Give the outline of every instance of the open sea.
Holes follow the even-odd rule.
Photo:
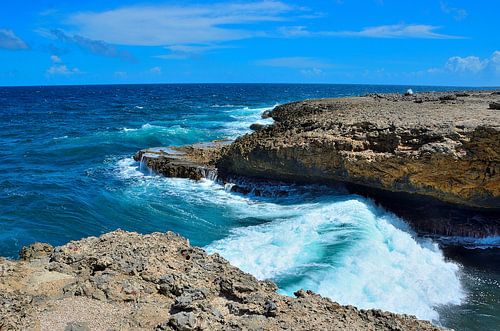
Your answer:
[[[236,137],[249,132],[251,123],[271,123],[259,117],[263,111],[281,103],[308,98],[360,95],[370,92],[404,92],[411,87],[415,92],[453,90],[458,88],[408,86],[261,84],[184,84],[180,85],[133,85],[34,87],[0,87],[0,255],[15,258],[23,245],[39,241],[58,245],[87,236],[100,234],[119,228],[143,233],[170,230],[189,238],[191,243],[219,253],[235,265],[261,279],[271,279],[277,283],[281,293],[289,295],[301,288],[310,289],[343,304],[350,304],[362,308],[375,308],[414,315],[457,330],[500,330],[500,247],[498,238],[491,238],[492,245],[473,248],[441,247],[430,239],[417,237],[403,220],[375,205],[372,201],[340,190],[317,185],[309,186],[281,185],[292,194],[286,197],[265,198],[228,192],[224,186],[209,180],[195,181],[160,177],[143,170],[131,157],[139,149],[158,146],[180,145]]]

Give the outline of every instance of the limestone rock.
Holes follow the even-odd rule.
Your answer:
[[[276,123],[269,128],[238,138],[216,163],[221,176],[236,175],[292,181],[328,183],[338,181],[395,192],[403,192],[432,197],[445,202],[477,208],[500,208],[500,113],[488,109],[490,103],[500,101],[498,95],[475,91],[458,95],[449,93],[420,93],[416,95],[382,94],[345,98],[310,100],[278,106],[270,113]]]
[[[144,149],[135,154],[134,160],[141,162],[141,166],[142,170],[149,170],[160,174],[169,177],[187,178],[197,180],[204,178],[214,179],[217,175],[217,171],[215,167],[215,161],[219,156],[223,147],[229,144],[231,141],[215,141],[208,143],[202,143],[180,147],[160,147]]]
[[[359,310],[351,306],[342,306],[309,291],[298,291],[295,298],[287,297],[276,293],[276,285],[268,281],[260,281],[234,267],[217,254],[209,255],[199,248],[191,247],[186,239],[172,233],[155,233],[146,235],[118,230],[98,237],[91,237],[71,242],[52,251],[48,259],[28,261],[0,260],[0,269],[5,271],[0,278],[0,330],[24,330],[28,329],[57,330],[239,330],[434,330],[441,329],[428,322],[418,320],[414,317],[375,310]],[[44,278],[43,287],[33,274],[53,273],[61,276]]]

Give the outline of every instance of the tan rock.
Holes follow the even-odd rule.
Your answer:
[[[2,260],[0,264],[6,271],[0,278],[0,330],[155,330],[407,330],[440,330],[436,326],[411,316],[394,314],[377,310],[359,310],[350,306],[342,306],[309,291],[298,291],[295,298],[283,296],[276,293],[276,285],[267,281],[260,281],[232,266],[217,254],[208,255],[201,249],[189,246],[188,241],[172,233],[143,235],[118,230],[99,237],[91,237],[69,243],[54,250],[50,256],[50,260],[25,262]]]

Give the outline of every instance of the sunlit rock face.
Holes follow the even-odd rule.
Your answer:
[[[436,93],[415,94],[406,96],[390,94],[348,98],[308,100],[278,106],[271,113],[274,125],[237,139],[217,164],[220,172],[265,178],[315,182],[342,181],[372,188],[429,196],[445,202],[476,208],[500,208],[500,113],[489,108],[489,104],[500,98],[497,94],[488,92],[454,94]]]

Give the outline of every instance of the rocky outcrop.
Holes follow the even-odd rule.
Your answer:
[[[224,175],[236,175],[292,181],[329,183],[338,181],[370,188],[428,196],[445,202],[469,207],[496,209],[500,208],[500,113],[489,108],[489,104],[500,101],[499,95],[489,92],[456,93],[426,93],[403,96],[395,94],[374,94],[362,97],[309,100],[277,106],[270,114],[275,121],[274,125],[237,139],[217,163],[218,171]]]
[[[134,160],[140,162],[141,166],[162,175],[169,177],[187,178],[197,180],[204,178],[215,178],[217,175],[217,170],[215,166],[215,161],[219,158],[223,147],[229,144],[231,141],[213,141],[215,142],[202,143],[179,147],[159,147],[144,149],[137,152],[134,156]]]
[[[20,262],[0,259],[0,330],[233,330],[439,330],[436,326],[413,317],[374,310],[359,310],[351,306],[343,306],[308,291],[301,290],[295,293],[295,298],[276,294],[276,285],[268,281],[260,281],[232,266],[218,254],[208,255],[200,248],[191,247],[186,239],[172,233],[157,233],[143,235],[118,230],[98,237],[90,237],[55,248],[46,244],[36,244],[23,249]]]
[[[222,182],[231,182],[231,190],[243,194],[251,193],[260,196],[283,196],[288,192],[277,189],[270,193],[268,185],[258,185],[262,180],[329,184],[342,184],[350,191],[373,199],[384,207],[402,217],[420,234],[438,236],[487,237],[500,235],[500,112],[491,109],[491,104],[500,101],[500,93],[469,91],[452,93],[421,93],[402,96],[397,94],[372,94],[362,97],[309,100],[282,105],[263,113],[263,117],[273,117],[275,123],[239,138],[233,143],[219,142],[181,147],[147,149],[137,153],[135,158],[150,169],[166,176],[197,179],[218,177]]]

